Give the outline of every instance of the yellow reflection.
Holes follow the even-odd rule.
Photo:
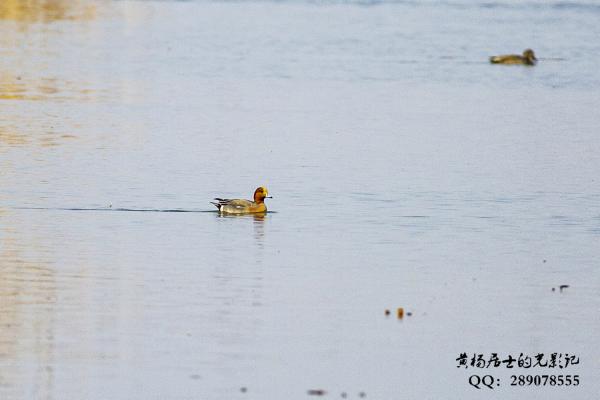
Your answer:
[[[70,123],[67,118],[56,119],[46,114],[36,117],[29,112],[21,112],[19,108],[13,108],[18,114],[9,115],[2,112],[0,122],[0,146],[0,153],[11,147],[32,145],[44,147],[56,146],[67,140],[76,138],[72,129],[65,131],[65,124]],[[12,101],[40,101],[44,100],[53,101],[73,100],[82,101],[89,99],[93,91],[86,89],[78,89],[77,85],[71,82],[50,78],[27,81],[22,77],[0,72],[0,108],[5,101],[7,105]]]
[[[27,89],[24,84],[20,82],[20,78],[16,79],[9,75],[5,73],[0,75],[0,99],[27,99]]]
[[[11,227],[10,215],[0,208],[0,351],[0,358],[8,362],[11,367],[4,370],[1,380],[3,391],[10,398],[25,398],[27,385],[33,385],[40,398],[50,398],[54,381],[54,375],[52,367],[54,358],[54,307],[56,300],[56,285],[54,273],[43,261],[28,260],[25,254],[27,248],[21,243],[19,232]],[[30,382],[23,382],[22,376],[30,376]],[[34,357],[32,365],[29,354]],[[32,370],[31,365],[36,366]]]
[[[49,22],[61,20],[82,20],[94,18],[96,12],[95,6],[87,1],[71,0],[0,0],[0,20],[11,20],[21,22]]]
[[[238,214],[224,214],[214,211],[216,218],[243,219],[253,219],[256,225],[262,225],[267,217],[267,213],[265,212],[256,213]]]
[[[0,126],[0,143],[5,144],[9,146],[18,146],[25,145],[29,142],[26,136],[17,132],[9,127],[8,128]]]
[[[84,85],[73,82],[61,80],[54,78],[44,78],[38,79],[32,78],[28,78],[8,73],[5,71],[0,72],[0,100],[76,100],[80,101],[91,100],[95,92],[89,88],[81,87]]]
[[[254,236],[258,245],[262,248],[264,243],[265,233],[265,219],[268,213],[259,213],[253,215],[254,221],[253,227],[254,231]]]
[[[254,219],[256,223],[261,223],[265,220],[267,213],[265,212],[261,213],[256,213],[252,214],[253,218]]]
[[[47,131],[40,131],[44,128],[30,129],[32,132],[28,134],[20,132],[13,126],[0,126],[0,154],[5,151],[13,147],[31,146],[50,147],[57,146],[67,141],[78,138],[71,134],[57,132],[53,130]]]

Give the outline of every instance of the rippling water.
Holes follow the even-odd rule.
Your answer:
[[[411,399],[565,399],[591,399],[598,393],[600,278],[600,136],[599,6],[593,2],[564,1],[228,2],[5,0],[0,5],[0,399],[303,399],[310,389],[325,390],[327,398]],[[468,376],[481,370],[455,368],[461,352],[510,354],[567,353],[579,355],[581,364],[565,370],[484,370],[501,379],[500,387],[479,391],[467,385]],[[208,202],[214,197],[249,197],[258,185],[266,185],[273,196],[266,217],[219,217]],[[512,374],[580,374],[580,387],[510,387]],[[486,61],[489,55],[517,52],[532,47],[540,60],[534,68],[493,66]],[[401,321],[383,314],[400,306],[412,314]]]

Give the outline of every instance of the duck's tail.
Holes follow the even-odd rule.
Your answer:
[[[217,198],[215,198],[213,199],[217,201],[215,202],[209,202],[214,205],[217,207],[220,212],[222,208],[227,201],[227,199]]]

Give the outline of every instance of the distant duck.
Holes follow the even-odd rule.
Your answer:
[[[489,59],[491,63],[496,64],[512,64],[527,65],[532,66],[536,64],[537,59],[532,49],[526,49],[523,53],[523,55],[505,55],[493,56]]]
[[[239,214],[262,213],[266,213],[267,209],[263,199],[272,197],[268,195],[268,190],[264,187],[261,186],[254,191],[253,201],[242,199],[231,199],[215,198],[216,202],[210,202],[217,207],[220,213],[227,214]]]

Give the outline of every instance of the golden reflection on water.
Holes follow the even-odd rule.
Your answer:
[[[94,92],[91,88],[86,88],[84,84],[52,78],[25,78],[19,75],[11,74],[3,70],[0,74],[0,100],[28,100],[32,101],[51,100],[73,100],[84,101],[94,99]]]
[[[93,91],[79,88],[77,84],[48,78],[27,82],[19,77],[5,73],[0,73],[0,108],[0,126],[0,153],[10,147],[29,146],[52,147],[78,137],[75,133],[76,126],[71,126],[69,118],[51,115],[41,109],[32,111],[30,107],[21,108],[15,101],[83,101],[92,99]],[[13,106],[9,111],[8,106]]]
[[[24,224],[14,218],[13,214],[0,207],[0,361],[0,399],[23,398],[52,399],[54,391],[55,338],[57,287],[55,272],[43,258],[31,254],[47,254],[28,233],[17,228]],[[2,60],[0,67],[0,154],[17,147],[52,147],[76,137],[68,127],[70,119],[51,114],[39,105],[31,107],[31,103],[91,100],[95,94],[84,84],[46,75],[43,57],[38,60],[37,47],[29,45],[45,38],[45,32],[33,30],[29,34],[29,27],[39,23],[48,23],[60,20],[81,20],[94,18],[95,6],[75,0],[0,0],[0,48]],[[4,172],[11,163],[2,165]]]
[[[0,3],[0,20],[9,20],[28,23],[37,22],[49,22],[61,20],[81,20],[90,19],[94,17],[96,13],[96,6],[87,1],[71,0],[2,0]]]
[[[99,2],[88,0],[0,0],[0,155],[18,147],[52,148],[80,137],[80,127],[75,124],[68,108],[71,104],[96,101],[109,98],[111,91],[103,86],[99,89],[93,76],[67,74],[61,67],[63,54],[75,52],[85,58],[87,48],[76,47],[69,39],[76,31],[88,36],[93,31],[92,20],[97,20]],[[60,24],[53,24],[57,21],[74,21]]]
[[[4,144],[10,146],[20,146],[28,144],[29,140],[28,140],[27,136],[16,131],[15,127],[4,127],[0,126],[0,144]]]
[[[4,72],[0,72],[0,106],[4,106],[0,113],[0,153],[8,147],[30,146],[51,147],[56,146],[65,141],[76,138],[72,130],[65,130],[65,126],[68,122],[68,118],[57,118],[45,113],[32,113],[30,108],[19,108],[15,101],[61,101],[72,100],[83,101],[91,99],[92,90],[78,88],[77,84],[52,78],[47,78],[28,81],[18,76]],[[7,106],[13,105],[12,112],[8,112]]]
[[[0,283],[0,359],[4,360],[2,372],[0,376],[0,393],[8,394],[7,398],[25,398],[33,393],[35,398],[52,398],[54,345],[54,311],[57,287],[53,270],[43,261],[29,260],[25,254],[27,250],[21,241],[19,231],[12,227],[10,214],[0,208]],[[22,382],[22,376],[29,376],[30,382]]]
[[[96,17],[96,6],[93,2],[77,0],[0,0],[0,55],[5,64],[0,66],[0,100],[28,100],[32,101],[43,100],[90,100],[95,92],[82,83],[48,76],[42,71],[47,67],[44,56],[52,55],[52,46],[47,45],[52,42],[47,39],[48,35],[45,29],[33,29],[30,33],[27,28],[40,27],[39,23],[47,24],[55,21],[68,20],[86,21]],[[10,22],[18,22],[18,30],[14,25]]]
[[[0,99],[7,100],[25,100],[23,99],[37,100],[36,96],[27,96],[27,89],[24,83],[19,81],[22,79],[19,77],[14,77],[11,75],[4,73],[0,73]]]
[[[253,226],[254,232],[254,236],[258,244],[262,247],[265,235],[265,219],[268,213],[259,213],[257,214],[253,214],[254,223]]]
[[[52,147],[57,146],[66,141],[78,138],[72,134],[56,132],[53,128],[46,130],[42,127],[40,130],[30,126],[30,133],[24,133],[13,125],[4,126],[0,125],[0,154],[4,151],[6,151],[12,147],[32,146],[47,147]]]

